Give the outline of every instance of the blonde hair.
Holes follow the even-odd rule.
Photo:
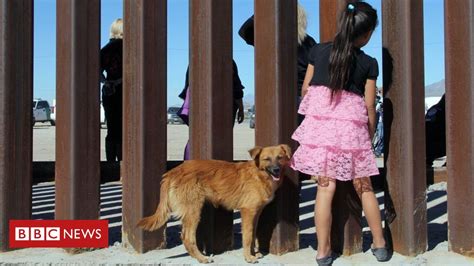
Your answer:
[[[302,6],[298,3],[297,8],[297,12],[298,32],[298,43],[300,46],[306,37],[307,33],[306,34],[307,23],[307,19],[306,12]]]
[[[118,18],[120,19],[116,19],[111,25],[110,30],[110,39],[122,39],[123,37],[123,22],[121,18]]]

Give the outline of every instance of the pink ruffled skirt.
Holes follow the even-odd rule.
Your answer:
[[[331,102],[331,90],[324,86],[311,86],[301,103],[298,112],[306,117],[291,137],[301,144],[292,156],[291,167],[295,170],[314,176],[321,176],[346,181],[356,178],[372,176],[379,174],[369,135],[367,109],[363,98],[353,93],[343,91],[335,95]]]

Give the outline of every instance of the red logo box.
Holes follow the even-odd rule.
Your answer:
[[[10,248],[46,247],[75,248],[99,248],[108,246],[108,220],[10,220],[9,225],[9,240]]]

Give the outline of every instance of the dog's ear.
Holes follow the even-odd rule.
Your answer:
[[[255,160],[255,159],[259,157],[258,156],[262,150],[262,147],[258,146],[255,146],[255,147],[251,149],[248,151],[252,159]]]
[[[288,145],[284,144],[281,144],[280,146],[285,152],[289,159],[290,157],[291,159],[292,154],[291,149]]]

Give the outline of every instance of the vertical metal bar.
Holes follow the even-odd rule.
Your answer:
[[[99,213],[100,154],[99,150],[99,82],[100,0],[83,1],[79,0],[57,1],[57,66],[56,71],[57,93],[57,108],[62,111],[57,114],[56,137],[56,200],[55,219],[98,219]]]
[[[352,182],[337,182],[337,187],[333,202],[332,213],[333,211],[333,221],[331,231],[331,243],[333,251],[347,255],[358,253],[362,251],[362,230],[360,224],[362,213],[360,201],[352,185]],[[320,39],[321,43],[325,42],[332,41],[337,31],[338,20],[340,13],[347,5],[348,0],[320,0]]]
[[[190,0],[190,95],[191,99],[190,130],[190,143],[191,159],[219,159],[231,161],[233,157],[233,134],[232,113],[233,109],[232,82],[232,0]],[[233,223],[232,212],[221,209],[214,209],[206,206],[198,230],[198,245],[209,254],[222,252],[231,249],[233,245]]]
[[[159,202],[159,190],[161,177],[166,170],[167,153],[166,138],[167,134],[166,130],[167,66],[167,0],[152,1],[146,0],[125,0],[124,5],[124,95],[123,103],[124,127],[123,142],[124,146],[123,177],[123,243],[130,245],[139,252],[145,252],[157,248],[162,248],[166,245],[165,228],[155,232],[146,232],[136,227],[138,220],[154,213]]]
[[[449,230],[448,237],[450,250],[468,256],[474,257],[474,210],[472,206],[474,199],[474,159],[473,155],[474,147],[473,135],[474,131],[474,119],[472,115],[474,111],[474,49],[472,45],[474,41],[474,4],[472,0],[450,0],[445,2],[445,35],[446,69],[447,148],[448,186],[448,222]]]
[[[423,0],[404,1],[396,0],[384,0],[382,4],[383,32],[384,97],[384,112],[386,131],[389,137],[386,158],[387,179],[397,216],[391,226],[394,249],[401,254],[412,256],[424,252],[427,246],[426,189],[425,146],[420,144],[425,143],[424,114],[424,68],[423,17]]]
[[[353,254],[362,252],[362,230],[361,226],[362,212],[362,207],[361,202],[355,190],[351,181],[346,182],[338,181],[335,194],[333,198],[332,209],[333,219],[331,229],[331,241],[332,251],[348,256]]]
[[[0,198],[0,251],[5,251],[9,249],[9,219],[29,219],[31,215],[31,189],[32,167],[32,111],[31,106],[33,95],[33,0],[20,0],[14,1],[0,0]]]
[[[296,127],[296,101],[297,93],[296,82],[297,72],[296,63],[297,43],[296,39],[297,33],[296,0],[289,1],[283,0],[255,0],[255,49],[256,123],[256,145],[267,146],[284,143],[295,147],[295,143],[291,139],[291,135]],[[298,227],[299,216],[298,212],[299,190],[297,177],[294,173],[287,177],[281,187],[277,192],[274,201],[263,211],[258,228],[258,235],[260,246],[274,254],[280,254],[297,250],[299,246]]]

